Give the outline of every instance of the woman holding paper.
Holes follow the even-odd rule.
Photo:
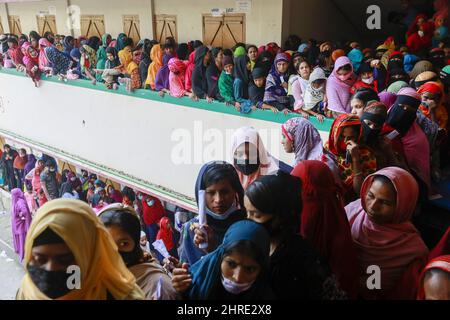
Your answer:
[[[195,190],[197,203],[199,206],[199,216],[192,219],[183,226],[181,243],[179,250],[180,258],[181,262],[186,262],[192,265],[209,252],[212,252],[221,243],[226,232],[231,225],[237,221],[245,219],[245,213],[243,203],[243,198],[244,192],[238,176],[235,169],[231,164],[221,161],[206,163],[201,169],[197,179]],[[200,191],[204,191],[204,198],[199,197]],[[204,199],[204,206],[200,207]],[[207,221],[199,221],[204,219]]]
[[[172,286],[170,277],[166,274],[164,270],[149,253],[144,253],[140,246],[141,230],[139,217],[135,210],[131,207],[116,203],[106,207],[99,213],[99,217],[111,235],[117,245],[120,255],[131,273],[135,276],[137,285],[141,288],[145,295],[145,300],[175,300],[178,296]]]

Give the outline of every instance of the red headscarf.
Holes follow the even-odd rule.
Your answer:
[[[192,89],[192,77],[193,71],[195,67],[195,52],[197,51],[193,51],[189,56],[189,58],[185,73],[185,87],[187,91],[191,91]]]
[[[160,221],[159,226],[160,228],[157,234],[156,240],[163,240],[164,243],[166,247],[169,252],[173,249],[174,245],[173,238],[173,232],[171,227],[171,223],[168,217],[162,217]]]
[[[145,224],[150,225],[159,223],[160,219],[165,215],[165,210],[160,200],[152,196],[147,196],[142,199],[143,215]],[[151,206],[147,205],[147,201],[149,201],[153,202]]]
[[[359,131],[358,137],[356,142],[359,146],[360,157],[363,176],[365,177],[376,171],[377,167],[376,159],[372,151],[363,145],[360,145],[362,136],[362,127],[361,122],[358,116],[349,114],[340,114],[334,121],[331,128],[328,141],[324,147],[336,156],[338,166],[343,184],[346,190],[345,197],[347,202],[354,200],[353,189],[353,178],[352,163],[347,163],[346,158],[346,143],[340,137],[345,127],[356,127],[356,130]]]
[[[424,284],[424,280],[426,272],[432,269],[439,269],[446,272],[450,274],[450,255],[444,255],[439,257],[438,257],[430,261],[422,272],[419,282],[419,286],[417,298],[419,300],[425,300]]]
[[[420,94],[427,92],[434,94],[434,95],[439,94],[440,96],[440,101],[437,102],[437,106],[439,107],[444,97],[444,90],[442,86],[439,83],[435,82],[427,82],[420,87],[417,92]],[[430,109],[421,105],[419,108],[422,113],[429,118],[430,114]]]
[[[327,165],[322,162],[314,160],[306,160],[298,164],[291,173],[292,175],[300,178],[302,182],[302,205],[300,232],[303,237],[307,239],[318,252],[323,257],[327,260],[340,285],[348,294],[352,298],[356,298],[358,290],[358,279],[357,275],[359,271],[357,257],[350,230],[350,226],[347,220],[339,189],[335,182],[332,172]]]
[[[419,20],[422,18],[425,20],[424,23],[427,21],[427,16],[424,14],[421,14],[417,15],[414,21],[409,28],[407,32],[407,36],[409,36],[417,32],[419,29],[418,25],[417,25]]]
[[[23,57],[24,57],[22,52],[21,47],[18,46],[16,42],[13,47],[8,50],[8,54],[9,54],[12,60],[16,66],[19,65],[23,65]]]
[[[352,237],[357,249],[360,268],[360,274],[365,285],[367,276],[367,266],[376,265],[382,270],[381,278],[382,290],[379,294],[383,295],[394,289],[402,281],[402,276],[417,259],[426,259],[428,255],[428,250],[419,233],[410,220],[415,209],[419,192],[418,184],[413,176],[403,169],[396,167],[387,167],[366,178],[361,189],[361,199],[350,204],[345,208],[351,228]],[[386,224],[378,224],[370,220],[367,214],[365,200],[368,192],[376,175],[385,176],[392,182],[397,194],[395,211],[392,223]],[[408,285],[414,287],[414,283]]]

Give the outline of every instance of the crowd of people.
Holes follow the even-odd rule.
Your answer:
[[[174,218],[157,198],[125,187],[120,191],[85,171],[58,173],[56,162],[48,156],[37,159],[22,149],[17,152],[5,144],[1,160],[5,181],[12,195],[12,215],[14,242],[27,271],[17,295],[18,299],[181,299],[189,300],[328,299],[409,299],[450,300],[450,228],[435,246],[427,247],[413,219],[425,215],[423,205],[439,192],[435,183],[449,180],[450,148],[448,135],[450,48],[447,25],[448,7],[441,7],[434,16],[417,14],[401,44],[390,37],[376,48],[362,48],[356,41],[346,45],[312,40],[302,43],[298,37],[292,35],[282,48],[273,43],[259,47],[238,43],[234,49],[210,48],[197,41],[179,45],[170,37],[162,44],[143,39],[135,48],[132,40],[121,33],[115,41],[108,35],[90,38],[54,37],[49,32],[42,38],[35,32],[19,37],[1,37],[4,66],[25,70],[37,85],[40,73],[50,73],[63,79],[84,78],[103,83],[112,90],[123,84],[128,90],[149,89],[177,97],[188,96],[193,99],[220,100],[245,114],[257,109],[299,114],[281,125],[281,142],[286,152],[295,154],[295,163],[287,164],[276,159],[266,150],[257,129],[243,126],[235,131],[229,156],[232,162],[214,161],[203,165],[194,186],[199,216],[179,210]],[[78,290],[64,287],[67,267],[74,264],[81,266],[83,286]],[[310,117],[334,119],[327,143],[323,142]],[[373,266],[379,267],[379,285],[370,286]],[[166,250],[149,247],[160,239]]]

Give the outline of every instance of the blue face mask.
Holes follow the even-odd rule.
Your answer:
[[[232,294],[237,295],[241,293],[250,289],[254,282],[255,281],[248,283],[244,283],[240,284],[233,281],[225,278],[222,273],[221,280],[222,284],[225,290],[228,292]]]
[[[155,201],[153,200],[148,201],[146,202],[149,207],[152,207],[154,205]]]
[[[217,214],[211,211],[210,209],[206,207],[206,213],[213,218],[217,220],[226,220],[231,214],[239,209],[239,208],[236,204],[236,202],[234,202],[228,210],[222,214]]]

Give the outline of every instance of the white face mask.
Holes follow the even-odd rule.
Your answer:
[[[225,220],[233,213],[239,209],[239,208],[235,201],[230,208],[225,212],[222,214],[217,214],[213,212],[207,207],[205,205],[206,212],[208,215],[217,220]]]
[[[233,281],[225,278],[222,273],[221,280],[222,284],[225,290],[230,293],[233,294],[237,295],[245,291],[246,291],[253,285],[254,281],[250,283],[246,283],[240,284]]]
[[[421,30],[419,30],[418,33],[420,37],[423,37],[424,36],[424,32]]]
[[[362,79],[363,82],[367,84],[372,84],[374,80],[374,79],[375,78],[371,77],[367,79]]]

